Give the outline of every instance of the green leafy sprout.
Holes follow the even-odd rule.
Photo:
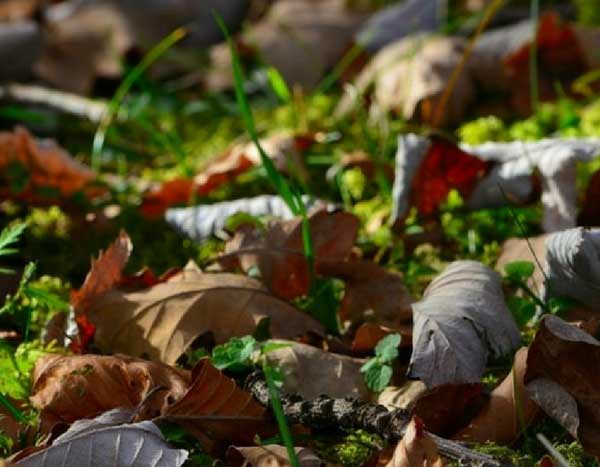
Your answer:
[[[375,356],[367,361],[361,368],[361,371],[364,375],[368,388],[374,392],[381,392],[390,383],[393,373],[392,363],[399,355],[398,347],[401,342],[401,336],[396,333],[387,336],[380,340],[375,348]]]

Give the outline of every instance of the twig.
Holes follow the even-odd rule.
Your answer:
[[[383,406],[350,398],[342,399],[334,399],[327,396],[321,396],[314,400],[303,400],[300,396],[281,393],[281,401],[284,413],[291,424],[300,424],[319,430],[338,428],[349,430],[362,429],[379,435],[388,440],[397,440],[403,437],[410,419],[410,414],[404,410],[389,411]],[[432,433],[428,433],[435,441],[441,454],[446,457],[457,461],[462,465],[472,465],[480,467],[515,467],[509,462],[499,460],[491,456],[473,451],[460,443],[440,437]],[[261,372],[257,371],[247,378],[246,387],[261,404],[268,406],[270,402],[269,390]]]

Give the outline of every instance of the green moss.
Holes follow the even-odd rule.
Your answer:
[[[494,116],[486,116],[463,124],[458,130],[458,134],[462,142],[473,145],[481,144],[490,141],[505,141],[507,137],[506,128],[503,121]]]
[[[360,430],[347,434],[342,440],[333,441],[329,440],[316,442],[316,452],[322,459],[339,465],[343,465],[347,467],[358,467],[365,464],[367,460],[377,452],[382,444],[382,440],[379,436]]]

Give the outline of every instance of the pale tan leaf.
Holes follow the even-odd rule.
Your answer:
[[[249,465],[256,467],[291,467],[286,447],[278,445],[264,445],[262,446],[239,447],[235,446],[230,447],[227,453],[227,457],[233,467],[241,467]],[[295,449],[300,467],[320,467],[323,463],[311,449],[303,447],[296,447]]]
[[[405,435],[396,447],[392,458],[386,467],[442,467],[446,465],[439,453],[435,442],[426,432],[422,423],[417,417],[413,417],[408,426]]]

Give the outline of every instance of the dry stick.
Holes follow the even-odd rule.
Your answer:
[[[106,102],[99,100],[94,100],[77,95],[34,85],[27,85],[15,83],[9,83],[0,86],[0,99],[5,100],[28,104],[40,105],[66,113],[85,118],[95,123],[100,121],[108,108]]]
[[[450,97],[466,64],[472,53],[476,42],[497,12],[504,4],[506,0],[495,0],[486,9],[484,16],[479,24],[477,29],[464,51],[461,60],[453,70],[446,87],[435,110],[433,118],[432,125],[435,128],[439,127]]]
[[[334,399],[327,396],[321,396],[314,400],[304,400],[300,396],[281,393],[281,400],[284,413],[291,424],[301,424],[314,429],[323,430],[337,428],[348,430],[362,429],[379,435],[388,440],[397,440],[403,437],[411,417],[409,412],[404,410],[389,411],[383,406],[351,398],[341,399]],[[443,456],[457,461],[462,465],[474,465],[480,467],[514,467],[512,463],[505,461],[501,461],[491,456],[473,451],[460,443],[440,437],[432,433],[428,433],[436,443],[439,451]],[[269,391],[261,371],[257,371],[249,376],[246,382],[246,387],[261,404],[269,407],[270,401]]]

